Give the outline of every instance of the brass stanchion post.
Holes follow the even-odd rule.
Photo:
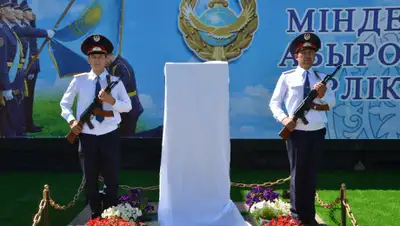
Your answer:
[[[344,204],[346,201],[346,186],[343,182],[341,185],[340,193],[341,191],[340,201],[341,199],[341,226],[346,226],[346,206]]]
[[[45,201],[46,202],[44,214],[44,226],[50,226],[49,213],[50,197],[49,185],[46,184],[44,187],[43,194],[43,198]]]

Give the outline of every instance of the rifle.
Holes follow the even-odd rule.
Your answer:
[[[113,112],[111,111],[107,111],[101,110],[101,106],[102,102],[98,97],[97,95],[96,95],[93,101],[85,110],[81,115],[79,121],[78,120],[78,125],[82,127],[86,123],[90,129],[93,129],[94,127],[90,120],[92,115],[99,115],[103,117],[113,117]],[[77,139],[77,135],[72,132],[72,130],[71,129],[65,137],[69,142],[69,143],[73,144],[75,143]],[[112,89],[116,86],[121,79],[122,79],[123,75],[119,77],[117,81],[110,82],[105,89],[105,92],[110,93]]]
[[[312,89],[307,96],[295,110],[293,120],[296,121],[299,119],[306,125],[309,123],[305,116],[309,110],[311,105],[318,94],[316,90]],[[325,85],[334,77],[337,72],[342,66],[343,65],[338,65],[333,73],[328,75],[323,79],[322,83]],[[279,134],[283,139],[283,140],[287,140],[290,135],[292,131],[290,131],[287,127],[283,127],[285,128],[282,128]]]

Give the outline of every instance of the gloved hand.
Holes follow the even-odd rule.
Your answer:
[[[55,33],[55,31],[53,30],[47,30],[48,38],[50,38],[50,39],[54,37]]]
[[[13,95],[11,90],[7,90],[3,91],[3,94],[4,98],[8,101],[13,99]]]
[[[34,74],[29,74],[28,77],[29,80],[32,80],[34,78]]]

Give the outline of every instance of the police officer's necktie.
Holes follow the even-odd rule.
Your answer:
[[[100,80],[99,76],[97,76],[96,81],[97,79],[95,93],[95,97],[97,97],[101,89]],[[104,117],[97,115],[96,116],[96,120],[101,123],[104,119]],[[101,103],[100,108],[101,110],[103,105]]]
[[[305,77],[304,88],[304,93],[303,97],[306,98],[309,93],[311,89],[310,88],[309,73],[309,71],[306,71],[305,74],[306,79]]]

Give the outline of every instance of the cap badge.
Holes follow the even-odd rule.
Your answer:
[[[99,42],[100,40],[100,36],[96,35],[93,37],[93,38],[95,42]]]
[[[306,41],[310,40],[311,36],[309,33],[305,33],[307,34],[304,34],[304,38]]]

